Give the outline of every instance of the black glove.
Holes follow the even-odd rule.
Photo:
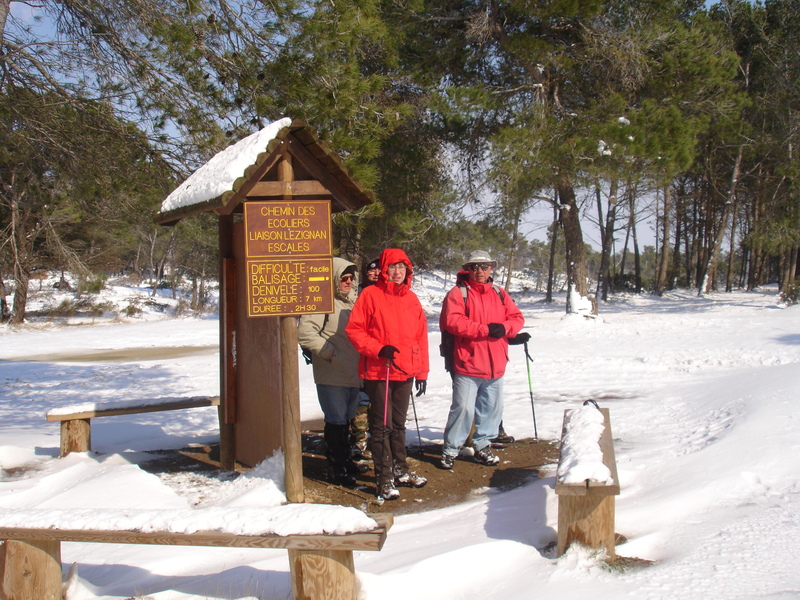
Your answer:
[[[505,336],[505,329],[503,325],[498,323],[490,323],[488,326],[489,331],[488,333],[489,337],[496,338],[500,338]]]
[[[379,352],[378,356],[386,359],[393,360],[395,354],[399,353],[399,349],[391,345],[383,346]]]
[[[527,343],[531,339],[531,335],[526,332],[521,332],[514,337],[509,339],[508,342],[511,345],[521,345]]]
[[[416,396],[418,397],[426,393],[427,385],[427,381],[425,380],[416,380],[415,385],[417,391]]]

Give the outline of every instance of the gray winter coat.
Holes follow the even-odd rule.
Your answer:
[[[358,364],[360,356],[353,346],[345,333],[345,327],[356,299],[356,292],[358,281],[354,281],[351,291],[347,296],[339,290],[338,283],[345,269],[354,265],[350,262],[338,257],[333,257],[334,290],[334,312],[330,314],[310,314],[301,316],[298,327],[298,341],[300,346],[311,351],[313,372],[315,383],[320,384],[350,387],[361,387],[362,381],[358,374]]]

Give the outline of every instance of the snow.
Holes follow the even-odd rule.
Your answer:
[[[800,423],[796,397],[800,388],[800,307],[781,307],[776,288],[698,296],[693,291],[674,291],[663,296],[621,296],[601,305],[597,318],[564,314],[565,295],[550,306],[518,284],[511,291],[526,317],[532,357],[530,389],[523,346],[512,346],[505,384],[505,429],[516,437],[532,437],[534,412],[540,438],[558,440],[565,410],[596,410],[587,399],[609,409],[621,492],[616,499],[616,531],[629,540],[617,547],[618,555],[655,561],[651,567],[611,571],[594,551],[575,546],[559,559],[553,553],[557,522],[554,464],[521,488],[501,493],[482,487],[461,505],[397,517],[382,551],[354,553],[362,599],[428,598],[545,599],[728,600],[800,597],[800,577],[795,564],[800,548]],[[118,402],[218,394],[217,316],[172,318],[169,308],[133,319],[98,318],[0,328],[0,508],[0,520],[46,518],[61,525],[119,525],[123,515],[182,529],[273,527],[282,531],[310,531],[331,526],[368,527],[371,522],[355,508],[334,516],[316,514],[317,507],[283,505],[282,460],[278,454],[242,476],[203,473],[149,474],[136,466],[145,452],[212,442],[218,438],[216,407],[99,418],[92,424],[93,452],[58,458],[59,424],[45,421],[46,411],[89,402]],[[67,600],[142,598],[165,600],[288,598],[291,588],[286,550],[62,543]],[[431,370],[427,395],[414,399],[422,438],[440,443],[449,405],[451,385],[438,356],[438,307],[451,282],[422,272],[414,285],[429,315]],[[304,420],[321,417],[309,371],[301,373],[301,412]],[[108,291],[122,307],[132,289],[116,285]],[[416,426],[409,426],[409,446],[416,446]]]
[[[588,403],[577,408],[568,410],[566,415],[567,419],[560,449],[561,458],[557,472],[558,479],[561,483],[568,484],[580,483],[587,480],[610,485],[614,483],[610,470],[604,463],[602,450],[599,443],[602,434],[605,429],[605,419],[599,409],[592,404]]]
[[[280,130],[291,125],[292,120],[287,117],[271,123],[259,131],[244,138],[220,152],[191,175],[163,201],[161,208],[162,213],[214,199],[233,189],[234,182],[244,175],[246,168],[254,164],[259,154],[266,152],[268,144],[276,137]]]

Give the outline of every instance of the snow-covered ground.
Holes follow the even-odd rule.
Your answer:
[[[630,540],[617,548],[617,554],[656,561],[650,568],[612,572],[588,550],[574,547],[558,560],[545,548],[556,539],[557,508],[554,473],[508,493],[485,492],[458,506],[398,517],[381,552],[355,553],[363,599],[572,599],[614,600],[800,598],[800,574],[795,563],[800,551],[800,307],[780,307],[776,288],[699,297],[690,292],[620,297],[602,307],[598,320],[564,315],[563,296],[554,306],[512,289],[532,335],[531,381],[539,437],[557,440],[564,412],[590,398],[610,410],[621,488],[616,507],[616,531]],[[146,310],[142,317],[121,322],[98,316],[81,326],[58,323],[0,329],[0,469],[0,507],[74,510],[131,508],[173,510],[274,506],[281,498],[279,461],[269,461],[240,478],[184,473],[160,479],[137,468],[138,452],[212,441],[217,437],[216,409],[206,408],[99,419],[92,424],[94,454],[58,458],[59,427],[44,420],[45,411],[78,402],[218,394],[217,317],[173,318]],[[286,598],[291,594],[286,551],[64,543],[62,549],[69,600],[139,598],[156,600]],[[422,437],[440,442],[451,389],[438,354],[438,306],[448,286],[439,276],[418,277],[415,288],[429,314],[432,371],[427,395],[415,400]],[[505,430],[518,437],[533,436],[532,404],[523,348],[512,347],[506,382]],[[303,419],[322,416],[309,377],[300,378]],[[123,308],[129,288],[112,288],[104,293]],[[409,427],[409,444],[416,443],[416,427]],[[143,357],[131,359],[130,348],[138,348]]]

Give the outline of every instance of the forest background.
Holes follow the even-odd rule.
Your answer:
[[[214,216],[191,217],[169,229],[152,224],[162,200],[190,173],[228,145],[285,115],[313,126],[379,201],[372,206],[333,217],[337,253],[361,263],[387,246],[403,247],[420,267],[456,271],[468,250],[486,248],[501,262],[506,283],[516,269],[534,272],[548,296],[570,285],[582,296],[596,294],[601,300],[618,290],[661,293],[672,287],[695,287],[699,293],[778,282],[785,297],[796,299],[800,221],[798,141],[800,125],[800,0],[697,2],[690,0],[94,0],[0,1],[0,319],[23,322],[30,281],[49,269],[78,275],[78,294],[101,287],[106,276],[127,274],[135,279],[191,285],[194,308],[204,304],[204,285],[217,276],[217,236]],[[526,215],[544,208],[553,214],[545,240],[535,239],[526,228]],[[586,243],[584,230],[599,231],[596,247]]]

